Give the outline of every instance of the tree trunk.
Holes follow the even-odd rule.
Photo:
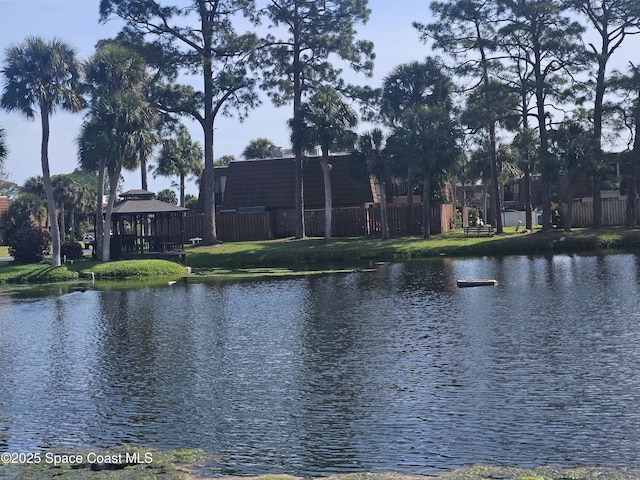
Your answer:
[[[65,202],[61,201],[60,206],[60,212],[59,216],[60,220],[61,241],[62,243],[67,240],[66,239],[66,227],[65,212],[64,203]]]
[[[531,175],[530,170],[527,165],[524,175],[524,192],[525,214],[525,228],[529,231],[533,231],[533,216],[531,200]]]
[[[43,180],[48,211],[49,225],[52,248],[52,259],[51,266],[56,267],[61,265],[60,252],[60,236],[57,219],[56,210],[53,187],[49,168],[48,149],[49,136],[50,132],[49,116],[49,112],[46,106],[41,105],[42,138],[41,143],[41,160],[43,175]]]
[[[204,45],[202,49],[204,81],[204,117],[201,122],[204,132],[204,146],[203,197],[204,210],[203,223],[203,245],[211,245],[217,243],[217,234],[215,216],[215,202],[214,153],[214,116],[213,97],[214,86],[212,56],[212,36],[213,28],[210,24],[212,20],[204,8],[201,12],[202,32]]]
[[[98,183],[97,198],[95,216],[95,231],[94,252],[97,259],[102,259],[102,251],[104,239],[104,225],[103,206],[104,190],[105,172],[106,168],[105,164],[105,160],[101,159],[99,163],[98,174]]]
[[[632,151],[629,154],[628,181],[628,186],[626,212],[626,226],[635,226],[637,223],[638,212],[637,195],[637,168],[640,158],[640,107],[636,113],[635,124],[634,143]],[[638,94],[638,100],[640,103],[640,91]]]
[[[593,205],[593,220],[592,229],[600,229],[602,226],[602,197],[601,193],[602,187],[602,180],[600,172],[594,172],[592,179],[592,185],[593,193],[592,191]]]
[[[567,195],[566,200],[564,216],[564,232],[570,232],[572,227],[573,219],[573,201],[574,183],[570,179],[567,183],[566,188]]]
[[[147,191],[148,189],[148,185],[147,164],[146,159],[144,155],[140,153],[140,159],[141,181],[141,189]]]
[[[423,216],[422,220],[423,226],[423,239],[430,239],[430,172],[427,170],[425,170],[423,176]]]
[[[524,194],[525,216],[525,229],[532,233],[533,230],[533,212],[531,188],[531,174],[534,168],[529,149],[529,145],[525,145],[524,156],[525,154],[524,171]],[[521,82],[523,88],[520,94],[521,98],[522,120],[522,128],[523,134],[529,130],[528,103],[528,90],[525,86],[524,82]]]
[[[76,241],[75,232],[75,208],[76,210],[75,203],[71,205],[70,216],[70,239],[73,243],[74,242]]]
[[[497,152],[496,129],[496,123],[493,119],[493,113],[491,103],[489,96],[489,83],[486,64],[484,70],[486,97],[485,99],[487,112],[490,121],[489,126],[490,156],[491,192],[490,191],[491,204],[493,212],[494,222],[496,226],[496,233],[501,234],[503,233],[502,219],[501,214],[500,187],[498,179]],[[488,220],[487,212],[484,213],[487,220]]]
[[[635,166],[631,166],[629,167],[635,171],[629,172],[628,179],[626,211],[625,225],[629,227],[637,226],[637,214],[638,216],[637,207],[637,176],[635,170]]]
[[[185,206],[185,175],[181,173],[179,181],[180,181],[180,206],[183,207]]]
[[[489,74],[489,66],[484,45],[487,43],[483,37],[480,23],[476,21],[475,25],[476,39],[478,43],[481,57],[482,72],[484,88],[484,98],[487,117],[489,121],[490,160],[491,180],[491,196],[493,211],[497,233],[502,235],[503,231],[501,213],[500,190],[498,179],[497,152],[496,129],[496,124],[494,111],[492,101]]]
[[[110,261],[111,224],[112,224],[111,218],[117,192],[117,187],[121,171],[121,166],[109,174],[109,185],[110,189],[105,216],[105,230],[103,240],[102,261]]]
[[[596,77],[596,84],[593,114],[594,130],[593,129],[595,144],[594,151],[596,159],[596,163],[594,167],[592,186],[593,190],[592,194],[593,202],[593,229],[600,229],[602,226],[602,176],[601,169],[603,164],[602,145],[602,129],[605,89],[606,91],[606,68],[609,55],[604,53],[609,51],[608,35],[602,35],[603,42],[601,52],[598,56],[598,69]]]
[[[294,142],[295,166],[294,164],[295,186],[294,193],[295,197],[294,201],[295,215],[295,235],[296,239],[300,239],[305,238],[306,234],[305,230],[304,199],[304,180],[303,153],[298,141]],[[301,125],[302,93],[302,76],[300,56],[300,40],[296,29],[294,33],[293,72],[293,135],[296,136],[297,132]]]
[[[543,208],[542,215],[542,231],[551,231],[551,211],[550,188],[548,179],[543,173],[541,184],[541,199]]]
[[[295,199],[294,203],[295,207],[295,235],[296,239],[302,239],[306,237],[304,213],[304,193],[303,180],[304,176],[303,169],[303,157],[301,153],[296,153],[294,161],[295,190],[294,193]]]
[[[389,239],[389,232],[387,212],[386,189],[386,184],[384,178],[379,182],[380,188],[380,196],[381,218],[381,228],[382,230],[381,235],[383,241]]]
[[[540,142],[538,155],[540,164],[542,189],[541,195],[543,213],[542,220],[543,220],[542,231],[551,231],[551,210],[550,187],[551,164],[549,152],[549,144],[548,133],[546,125],[545,96],[545,87],[541,72],[537,72],[536,77],[536,116],[538,121]]]
[[[411,235],[413,233],[412,226],[413,218],[412,220],[413,206],[413,168],[409,166],[407,174],[407,192],[406,205],[407,209],[406,213],[407,229],[407,234]]]
[[[328,162],[328,152],[323,148],[321,164],[323,174],[325,205],[325,219],[324,234],[325,244],[330,242],[332,235],[331,229],[332,225],[332,195],[330,175],[330,166]]]

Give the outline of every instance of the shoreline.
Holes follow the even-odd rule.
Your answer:
[[[136,259],[101,263],[87,256],[56,268],[45,262],[23,265],[7,261],[0,262],[0,283],[26,283],[35,284],[90,280],[155,279],[167,277],[171,280],[204,277],[225,280],[237,280],[276,276],[287,276],[339,272],[374,264],[438,258],[497,257],[515,255],[530,255],[634,253],[640,252],[640,228],[615,227],[596,231],[584,229],[567,232],[561,231],[522,233],[511,232],[491,237],[467,237],[460,231],[435,235],[426,240],[419,237],[396,237],[386,240],[368,237],[335,238],[327,244],[320,238],[307,238],[299,240],[290,238],[259,241],[222,243],[211,246],[186,245],[186,266],[181,266],[170,260]]]
[[[574,466],[570,467],[554,466],[519,467],[497,466],[474,466],[431,475],[411,474],[392,472],[365,472],[330,474],[323,476],[304,476],[287,474],[237,475],[212,475],[206,473],[206,467],[197,462],[185,464],[173,463],[163,460],[146,465],[127,466],[120,468],[107,468],[86,466],[82,467],[65,465],[51,466],[15,466],[8,468],[0,462],[0,478],[19,478],[23,480],[53,480],[57,478],[78,479],[140,480],[153,478],[159,480],[640,480],[640,470],[609,466]]]
[[[636,461],[633,468],[617,465],[578,465],[569,463],[565,466],[554,465],[525,467],[490,465],[478,465],[438,471],[433,467],[435,473],[423,474],[394,471],[374,472],[368,471],[341,473],[287,474],[283,473],[261,474],[224,474],[212,472],[213,466],[209,463],[215,459],[215,455],[199,449],[183,449],[164,451],[132,446],[124,446],[103,450],[80,449],[74,452],[64,449],[52,449],[35,454],[40,461],[26,463],[1,461],[14,454],[17,461],[21,455],[2,452],[0,463],[0,478],[19,478],[23,480],[87,479],[138,480],[154,479],[159,480],[640,480],[640,463]],[[46,460],[53,456],[58,460],[54,462]]]

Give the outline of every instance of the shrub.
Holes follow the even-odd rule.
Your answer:
[[[14,257],[16,263],[36,263],[42,261],[45,254],[49,253],[51,244],[49,233],[32,226],[24,225],[14,230],[9,237],[9,254]]]
[[[130,260],[102,263],[94,266],[92,270],[98,278],[123,278],[140,277],[144,276],[149,277],[161,277],[184,276],[185,272],[185,267],[171,261],[155,259],[150,259],[146,260]],[[82,271],[85,274],[90,273]]]
[[[71,241],[66,241],[61,244],[61,257],[63,258],[65,257],[70,260],[75,260],[83,256],[83,249],[81,244],[77,242]]]

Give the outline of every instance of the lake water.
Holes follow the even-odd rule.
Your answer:
[[[206,474],[289,473],[302,476],[377,470],[425,475],[476,464],[512,466],[559,465],[640,466],[640,257],[631,253],[599,256],[507,257],[380,264],[354,273],[232,283],[182,282],[135,288],[112,287],[78,292],[61,287],[0,294],[0,451],[36,451],[105,448],[130,444],[158,449],[201,448],[213,455],[203,468]],[[457,278],[495,278],[499,286],[457,289]]]

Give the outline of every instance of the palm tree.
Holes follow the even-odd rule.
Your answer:
[[[417,61],[400,65],[393,70],[383,81],[380,110],[383,118],[389,127],[394,128],[403,127],[404,115],[418,107],[429,107],[442,106],[446,108],[450,107],[450,83],[447,77],[442,73],[442,69],[437,60],[427,57],[423,63]],[[396,156],[397,167],[401,168],[405,172],[407,183],[407,224],[411,225],[414,183],[413,179],[415,166],[407,161],[408,157]]]
[[[23,191],[14,199],[12,199],[9,209],[9,217],[13,225],[21,226],[24,225],[32,225],[34,219],[40,228],[42,225],[42,220],[45,215],[45,209],[43,199],[36,194]]]
[[[85,184],[76,181],[77,190],[74,193],[75,197],[73,203],[70,204],[69,220],[70,224],[70,235],[71,241],[76,241],[76,213],[80,211],[80,217],[82,218],[87,210],[95,205],[94,195],[90,187]]]
[[[54,194],[59,210],[59,216],[61,235],[61,239],[64,243],[67,234],[65,213],[67,206],[71,207],[75,202],[78,194],[79,186],[69,175],[57,175],[51,178],[54,188]]]
[[[214,162],[214,166],[218,167],[227,166],[232,162],[233,162],[237,161],[234,155],[228,155],[228,154],[220,157]]]
[[[476,136],[480,138],[489,169],[487,180],[490,185],[490,192],[491,208],[494,213],[494,221],[497,233],[502,235],[503,229],[501,211],[501,176],[499,155],[501,155],[496,132],[499,124],[511,130],[515,130],[518,126],[517,121],[519,117],[517,113],[517,107],[519,103],[519,98],[513,91],[511,86],[501,82],[489,79],[485,70],[484,82],[469,93],[466,99],[466,108],[462,115],[462,121]]]
[[[95,221],[95,253],[98,259],[102,259],[102,250],[104,239],[103,203],[105,188],[105,183],[106,157],[103,153],[109,146],[102,144],[105,140],[103,131],[97,119],[93,118],[83,122],[78,139],[78,155],[82,168],[88,171],[98,172],[98,178],[96,196]]]
[[[394,156],[398,156],[406,158],[409,165],[422,172],[423,188],[423,215],[422,222],[424,239],[428,239],[430,235],[430,204],[432,179],[454,163],[459,154],[457,145],[459,130],[451,118],[448,110],[443,108],[422,106],[413,108],[403,114],[403,126],[396,128],[388,141],[388,147]]]
[[[26,179],[20,190],[20,196],[27,195],[30,197],[28,199],[29,209],[22,208],[23,211],[30,210],[37,213],[37,216],[34,212],[33,218],[37,221],[38,227],[48,226],[48,218],[47,203],[44,188],[44,184],[42,176],[36,176]],[[39,205],[36,205],[39,198]]]
[[[96,216],[96,247],[99,258],[107,262],[110,257],[110,237],[106,232],[105,226],[109,226],[111,222],[111,213],[122,168],[128,169],[136,168],[141,158],[149,157],[154,144],[152,132],[157,122],[156,111],[143,99],[142,88],[147,82],[146,64],[140,56],[123,46],[112,44],[106,44],[98,50],[84,67],[89,93],[91,97],[91,108],[82,126],[79,141],[80,160],[84,168],[97,170],[99,179],[98,184]],[[103,205],[105,174],[109,181],[109,199],[103,223]]]
[[[104,164],[109,184],[109,195],[104,216],[104,227],[111,226],[111,215],[117,192],[118,183],[123,169],[134,170],[139,166],[141,137],[157,125],[157,111],[137,94],[130,92],[120,92],[109,97],[105,97],[92,107],[87,119],[83,124],[80,137],[81,151],[81,159],[87,164],[94,164],[98,155],[100,167]],[[105,227],[102,232],[102,247],[101,256],[103,261],[110,261],[110,238]],[[102,208],[102,189],[99,184],[98,202]],[[97,243],[100,236],[96,227]],[[98,219],[97,225],[101,223]]]
[[[273,149],[275,148],[275,144],[270,140],[266,138],[261,137],[251,141],[243,151],[242,156],[245,160],[254,159],[261,159],[270,158],[273,154]]]
[[[296,139],[292,137],[292,142],[299,142],[299,146],[303,147],[303,151],[316,146],[320,146],[322,154],[321,159],[321,165],[323,173],[325,204],[325,227],[324,232],[325,242],[331,241],[332,199],[330,174],[329,153],[332,149],[352,148],[357,135],[351,130],[357,125],[357,116],[354,110],[346,103],[342,99],[339,93],[331,87],[324,87],[311,97],[309,101],[303,105],[301,119],[303,123],[302,128],[297,130]],[[293,126],[293,122],[289,122],[292,132],[296,132]]]
[[[564,180],[566,192],[564,200],[564,229],[567,233],[571,230],[573,219],[573,195],[575,187],[582,173],[590,167],[591,154],[594,150],[596,141],[590,131],[589,124],[583,118],[568,118],[550,133],[550,151],[554,156]]]
[[[139,169],[141,173],[141,188],[144,190],[148,190],[147,170],[148,170],[147,164],[152,155],[154,147],[160,142],[160,137],[157,132],[157,128],[152,128],[139,132],[138,139],[138,159]]]
[[[5,77],[5,87],[0,103],[7,111],[19,111],[29,118],[33,118],[38,109],[42,123],[41,160],[44,184],[50,223],[52,247],[52,266],[60,266],[60,236],[56,220],[55,201],[49,166],[48,147],[50,132],[50,118],[58,106],[73,112],[79,111],[83,105],[82,97],[79,93],[80,70],[75,51],[69,44],[57,39],[47,42],[38,37],[27,37],[23,44],[10,46],[6,51],[5,68],[3,72]]]
[[[171,138],[164,140],[158,161],[158,165],[154,172],[154,178],[159,175],[164,176],[169,176],[176,175],[179,177],[180,199],[180,206],[185,207],[185,180],[188,175],[200,176],[203,168],[203,149],[199,142],[194,142],[191,137],[185,125],[181,124],[178,128],[175,138]]]
[[[65,239],[68,230],[71,241],[75,241],[75,222],[76,210],[87,208],[90,195],[88,187],[80,183],[76,177],[72,174],[55,175],[52,179],[54,186],[54,192],[60,212],[60,224],[63,234],[62,238]],[[67,229],[66,218],[66,214],[67,210],[69,222]]]
[[[6,136],[5,131],[4,129],[0,127],[0,169],[2,169],[4,165],[4,161],[6,158],[8,154],[8,152],[6,144]]]
[[[533,229],[532,207],[531,196],[531,177],[536,161],[537,153],[540,149],[539,142],[539,136],[536,129],[530,128],[523,124],[517,131],[511,143],[512,154],[514,155],[517,167],[523,172],[523,183],[525,211],[526,216],[525,223],[525,228],[531,232]]]
[[[25,192],[31,193],[35,195],[40,196],[46,205],[46,199],[44,187],[44,182],[42,176],[36,176],[26,179],[21,189]]]
[[[386,179],[388,167],[388,158],[385,149],[385,140],[383,130],[376,128],[361,135],[358,139],[357,145],[353,155],[355,161],[365,166],[367,173],[373,176],[378,184],[380,192],[381,219],[382,239],[385,240],[389,238],[389,232],[387,215],[386,184]]]
[[[401,124],[403,113],[417,106],[434,106],[439,105],[450,95],[450,83],[447,77],[441,73],[441,67],[435,58],[427,57],[423,63],[417,61],[400,65],[393,70],[383,81],[383,86],[381,106],[381,113],[388,123],[395,125]]]
[[[178,205],[178,199],[175,192],[172,190],[167,188],[162,190],[156,194],[156,198],[161,201],[174,205]]]

